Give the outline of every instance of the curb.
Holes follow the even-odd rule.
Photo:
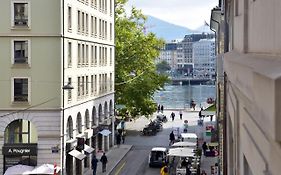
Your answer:
[[[133,145],[129,145],[128,144],[129,148],[126,153],[121,157],[123,158],[119,157],[122,158],[117,161],[116,162],[106,174],[106,175],[110,175],[111,173],[114,169],[121,161],[122,159],[123,161],[123,159],[128,153],[132,148]]]

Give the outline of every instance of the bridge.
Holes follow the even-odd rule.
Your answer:
[[[215,83],[215,79],[205,78],[198,78],[182,77],[170,77],[170,79],[173,85],[201,85],[199,84],[204,85],[202,84],[207,85],[205,84],[210,85],[214,85]]]

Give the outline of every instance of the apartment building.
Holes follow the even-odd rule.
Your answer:
[[[223,174],[230,175],[279,175],[281,171],[280,163],[281,161],[281,153],[280,110],[281,98],[280,94],[281,82],[281,54],[280,52],[281,48],[280,33],[281,25],[278,18],[281,14],[279,0],[266,1],[252,0],[219,0],[219,6],[222,9],[213,9],[212,14],[213,27],[219,32],[216,34],[224,33],[224,37],[219,36],[220,40],[217,47],[223,47],[225,52],[222,56],[224,73],[218,75],[223,75],[224,81],[224,98],[222,110],[224,114],[223,122],[224,126],[224,130],[223,141],[224,145],[223,168]]]
[[[182,41],[178,43],[177,52],[178,50],[178,66],[179,72],[181,72],[183,74],[187,74],[189,75],[193,73],[194,64],[193,61],[193,44],[201,39],[210,38],[214,38],[214,36],[213,34],[205,33],[202,33],[198,34],[191,34],[185,35],[185,36]]]
[[[210,79],[214,78],[216,71],[216,64],[215,57],[216,59],[215,46],[215,38],[211,39],[202,39],[194,43],[193,44],[193,52],[192,50],[193,56],[193,61],[194,65],[193,72],[193,76],[196,78],[210,78]]]
[[[164,47],[160,52],[159,58],[157,59],[157,63],[164,61],[168,63],[172,70],[178,69],[177,68],[177,43],[179,42],[175,41],[171,41],[173,42],[166,43]]]
[[[114,143],[114,24],[114,0],[1,0],[0,5],[1,16],[0,35],[0,90],[0,124],[0,173],[2,173],[9,167],[20,163],[33,166],[45,163],[56,164],[62,168],[61,174],[72,174],[79,175],[90,169],[91,154],[100,151],[107,151]]]

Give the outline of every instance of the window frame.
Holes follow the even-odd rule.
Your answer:
[[[11,7],[10,5],[11,11],[11,28],[14,29],[31,29],[31,2],[27,0],[12,0],[11,3]],[[28,10],[27,15],[28,15],[27,19],[28,21],[27,20],[27,25],[15,25],[15,17],[14,12],[15,14],[14,8],[15,6],[13,5],[18,3],[23,3],[25,4],[26,2]]]
[[[31,103],[31,78],[29,77],[12,77],[11,80],[11,103]],[[27,101],[15,101],[15,97],[14,95],[15,91],[14,87],[15,89],[14,83],[15,79],[27,79],[28,85],[27,92],[28,90],[27,94],[28,92],[27,97]]]
[[[31,40],[26,38],[14,38],[16,39],[12,39],[11,42],[11,64],[14,65],[27,65],[31,67]],[[28,46],[27,50],[28,54],[27,55],[27,62],[25,63],[16,63],[15,60],[15,42],[19,41],[17,42],[23,41],[27,41],[27,48]]]

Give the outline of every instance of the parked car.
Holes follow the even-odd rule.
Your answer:
[[[148,164],[149,162],[149,167],[162,167],[168,163],[168,159],[167,155],[168,153],[168,149],[164,147],[153,147],[149,155]]]

